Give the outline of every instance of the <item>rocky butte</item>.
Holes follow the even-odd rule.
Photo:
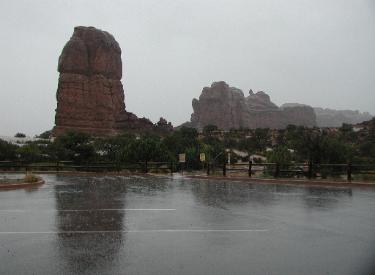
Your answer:
[[[121,82],[122,72],[121,47],[110,33],[91,27],[74,27],[74,33],[63,49],[58,62],[58,72],[60,73],[57,92],[57,106],[55,118],[55,125],[53,132],[55,136],[71,130],[80,131],[96,135],[113,135],[125,131],[145,131],[160,127],[168,131],[173,129],[171,124],[162,119],[155,125],[149,120],[145,118],[139,118],[134,114],[125,110],[123,86]]]
[[[204,87],[199,98],[192,101],[193,113],[191,116],[191,126],[201,130],[205,126],[211,124],[216,125],[219,129],[228,130],[232,128],[247,128],[251,129],[256,128],[272,128],[276,129],[285,128],[288,124],[300,125],[310,127],[316,126],[316,117],[313,108],[309,106],[288,106],[281,108],[271,102],[269,95],[262,91],[255,93],[250,89],[249,94],[246,98],[243,93],[239,88],[231,87],[226,83],[221,81],[212,83],[211,87]]]

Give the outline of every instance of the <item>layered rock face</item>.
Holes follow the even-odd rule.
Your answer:
[[[107,32],[99,30],[93,27],[76,27],[72,36],[63,49],[58,62],[58,70],[60,74],[57,93],[57,105],[55,121],[54,135],[58,135],[70,130],[75,130],[97,135],[111,135],[125,129],[137,129],[142,128],[149,129],[153,127],[152,122],[145,118],[140,119],[135,115],[126,111],[125,108],[123,87],[121,82],[122,72],[121,50],[117,42],[112,35]]]
[[[255,93],[251,90],[246,98],[241,90],[230,86],[222,81],[220,82],[215,82],[209,87],[205,87],[200,95],[199,99],[193,99],[192,103],[194,112],[191,116],[191,125],[201,130],[205,126],[211,124],[216,125],[219,129],[228,130],[232,128],[236,129],[241,128],[285,128],[288,124],[301,125],[311,127],[316,125],[316,119],[314,111],[310,106],[301,106],[280,108],[272,102],[267,94],[262,91]]]

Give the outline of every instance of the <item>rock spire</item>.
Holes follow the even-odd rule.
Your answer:
[[[125,110],[124,95],[123,86],[121,82],[122,74],[122,70],[121,49],[118,43],[110,33],[91,27],[81,27],[75,27],[72,36],[63,49],[58,62],[59,79],[57,93],[57,106],[55,120],[54,135],[58,135],[70,130],[81,131],[96,135],[112,135],[125,130],[150,129],[154,126],[151,121],[145,118],[140,119],[135,115]]]

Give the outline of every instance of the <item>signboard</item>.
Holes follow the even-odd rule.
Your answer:
[[[186,154],[182,153],[184,154],[179,154],[179,162],[181,163],[185,163],[186,161],[185,162],[186,158]]]
[[[201,162],[205,162],[206,158],[205,157],[205,153],[200,153],[200,160]]]

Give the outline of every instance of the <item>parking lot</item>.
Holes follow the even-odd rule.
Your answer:
[[[115,176],[107,177],[75,177],[51,175],[42,175],[46,183],[36,189],[0,191],[0,274],[231,274],[370,274],[374,270],[375,248],[375,191],[370,189],[296,186],[209,180],[188,179],[180,176],[168,177]]]

